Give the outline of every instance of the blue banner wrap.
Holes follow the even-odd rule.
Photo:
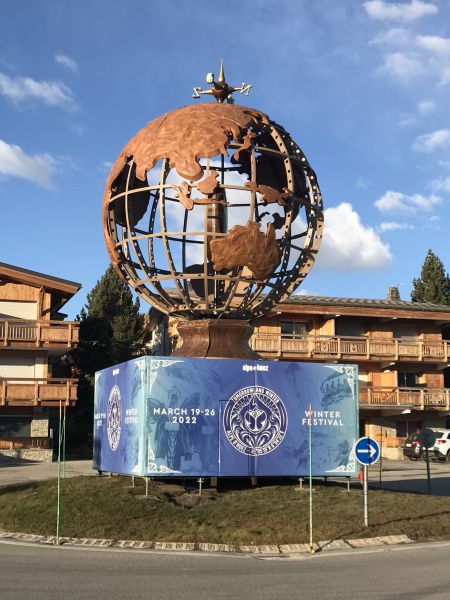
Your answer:
[[[304,476],[308,474],[309,454],[309,426],[312,434],[312,471],[315,476],[351,476],[358,472],[353,449],[358,435],[358,412],[357,367],[352,365],[180,358],[142,357],[96,373],[94,435],[94,467],[100,470],[145,476]]]

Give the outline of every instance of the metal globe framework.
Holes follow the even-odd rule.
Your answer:
[[[110,173],[106,186],[103,208],[104,233],[109,254],[118,273],[144,299],[166,314],[193,319],[210,318],[245,319],[262,316],[293,292],[306,276],[313,265],[322,238],[323,222],[322,200],[316,176],[303,153],[284,128],[259,111],[234,104],[201,103],[172,111],[147,124],[124,148]]]

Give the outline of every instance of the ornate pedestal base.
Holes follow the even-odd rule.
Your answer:
[[[181,347],[174,352],[172,356],[199,358],[207,357],[212,358],[257,359],[262,358],[251,349],[248,342],[254,328],[246,321],[238,320],[214,320],[206,319],[190,321],[180,321],[178,325],[178,331],[183,342]]]

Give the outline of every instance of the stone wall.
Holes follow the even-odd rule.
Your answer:
[[[11,450],[1,449],[0,452],[1,455],[22,460],[34,461],[39,462],[52,462],[53,458],[53,452],[51,449],[31,448],[29,449],[17,449]]]
[[[49,421],[48,417],[47,412],[37,412],[35,411],[31,422],[30,437],[48,437],[49,433]]]

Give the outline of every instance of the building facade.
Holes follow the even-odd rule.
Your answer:
[[[0,453],[25,459],[52,460],[52,417],[58,418],[59,410],[75,405],[77,397],[77,381],[64,373],[65,377],[58,376],[63,372],[60,361],[63,355],[77,346],[80,323],[63,321],[66,315],[60,312],[64,304],[81,288],[80,284],[0,262]]]
[[[450,389],[445,386],[445,372],[450,364],[450,343],[443,338],[443,330],[450,322],[450,307],[425,303],[402,301],[396,288],[390,288],[386,300],[355,299],[307,296],[294,296],[278,306],[266,318],[256,321],[251,347],[265,359],[274,360],[357,364],[359,372],[359,410],[361,435],[370,435],[381,442],[384,457],[397,458],[402,456],[399,446],[408,434],[414,433],[417,427],[430,426],[450,427]],[[176,321],[168,323],[167,333],[171,342],[165,346],[171,348],[177,344]]]

